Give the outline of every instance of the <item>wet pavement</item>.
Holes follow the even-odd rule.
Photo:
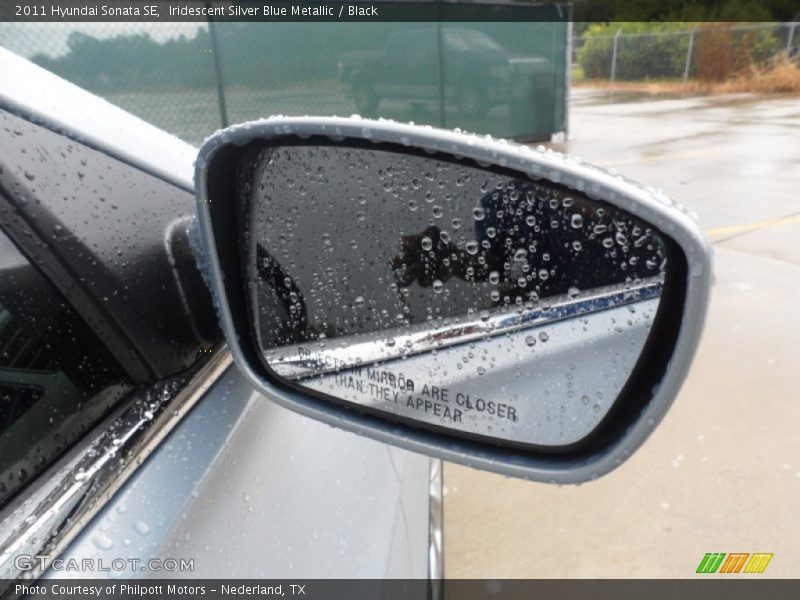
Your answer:
[[[445,470],[445,552],[447,577],[501,578],[506,577],[692,577],[705,552],[766,552],[775,554],[763,577],[796,577],[800,570],[800,299],[800,99],[744,96],[665,99],[577,90],[572,100],[570,140],[557,147],[666,191],[698,215],[715,246],[717,281],[701,346],[686,383],[669,414],[645,445],[623,466],[600,480],[579,486],[560,487],[510,479],[448,464]]]

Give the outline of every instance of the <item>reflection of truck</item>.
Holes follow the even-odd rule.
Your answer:
[[[408,100],[417,103],[438,103],[441,97],[445,102],[456,104],[463,115],[475,117],[484,115],[492,106],[513,104],[514,99],[521,99],[530,95],[536,84],[537,75],[551,75],[552,68],[548,59],[532,56],[514,56],[489,36],[477,30],[446,28],[440,30],[430,28],[399,32],[389,36],[383,49],[375,52],[345,53],[339,57],[339,78],[349,89],[358,110],[365,115],[375,114],[382,99]]]

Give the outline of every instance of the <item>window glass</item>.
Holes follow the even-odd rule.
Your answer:
[[[0,230],[0,505],[6,501],[98,421],[132,386],[119,367],[113,362],[100,341],[48,281],[20,252],[7,236]]]
[[[502,51],[503,48],[494,40],[485,34],[479,31],[450,30],[444,32],[444,36],[447,43],[455,50],[492,51]]]

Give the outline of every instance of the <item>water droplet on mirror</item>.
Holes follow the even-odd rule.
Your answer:
[[[433,245],[432,241],[430,237],[424,236],[421,241],[421,246],[423,250],[428,251],[432,249],[432,245]]]
[[[485,211],[482,207],[477,207],[473,209],[473,216],[476,221],[479,221],[484,219],[485,215]]]
[[[442,281],[438,280],[434,280],[432,286],[433,291],[438,294],[442,292],[444,287]]]
[[[536,342],[536,338],[534,336],[530,335],[525,337],[525,342],[527,346],[531,347],[535,346]]]
[[[570,221],[572,228],[579,229],[583,227],[583,217],[580,213],[576,213],[571,216],[571,221]]]
[[[540,341],[544,343],[548,341],[549,340],[549,336],[546,332],[542,331],[543,332],[540,332],[538,336]]]

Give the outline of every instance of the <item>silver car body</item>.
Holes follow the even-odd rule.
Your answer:
[[[193,561],[193,571],[170,573],[129,568],[80,572],[50,569],[44,577],[165,576],[203,577],[418,578],[441,574],[440,462],[321,424],[288,411],[255,392],[222,347],[188,386],[195,390],[169,415],[147,422],[131,421],[123,407],[20,495],[24,498],[0,515],[0,559],[5,577],[17,576],[12,554],[43,551],[42,539],[65,515],[59,514],[91,493],[92,478],[108,482],[106,495],[71,519],[54,542],[62,559],[102,559],[107,566],[114,558],[173,558]],[[1,48],[0,71],[4,73],[0,102],[4,108],[191,191],[195,149],[184,142]],[[130,432],[119,444],[135,443],[136,468],[115,470],[103,457],[113,427]]]

